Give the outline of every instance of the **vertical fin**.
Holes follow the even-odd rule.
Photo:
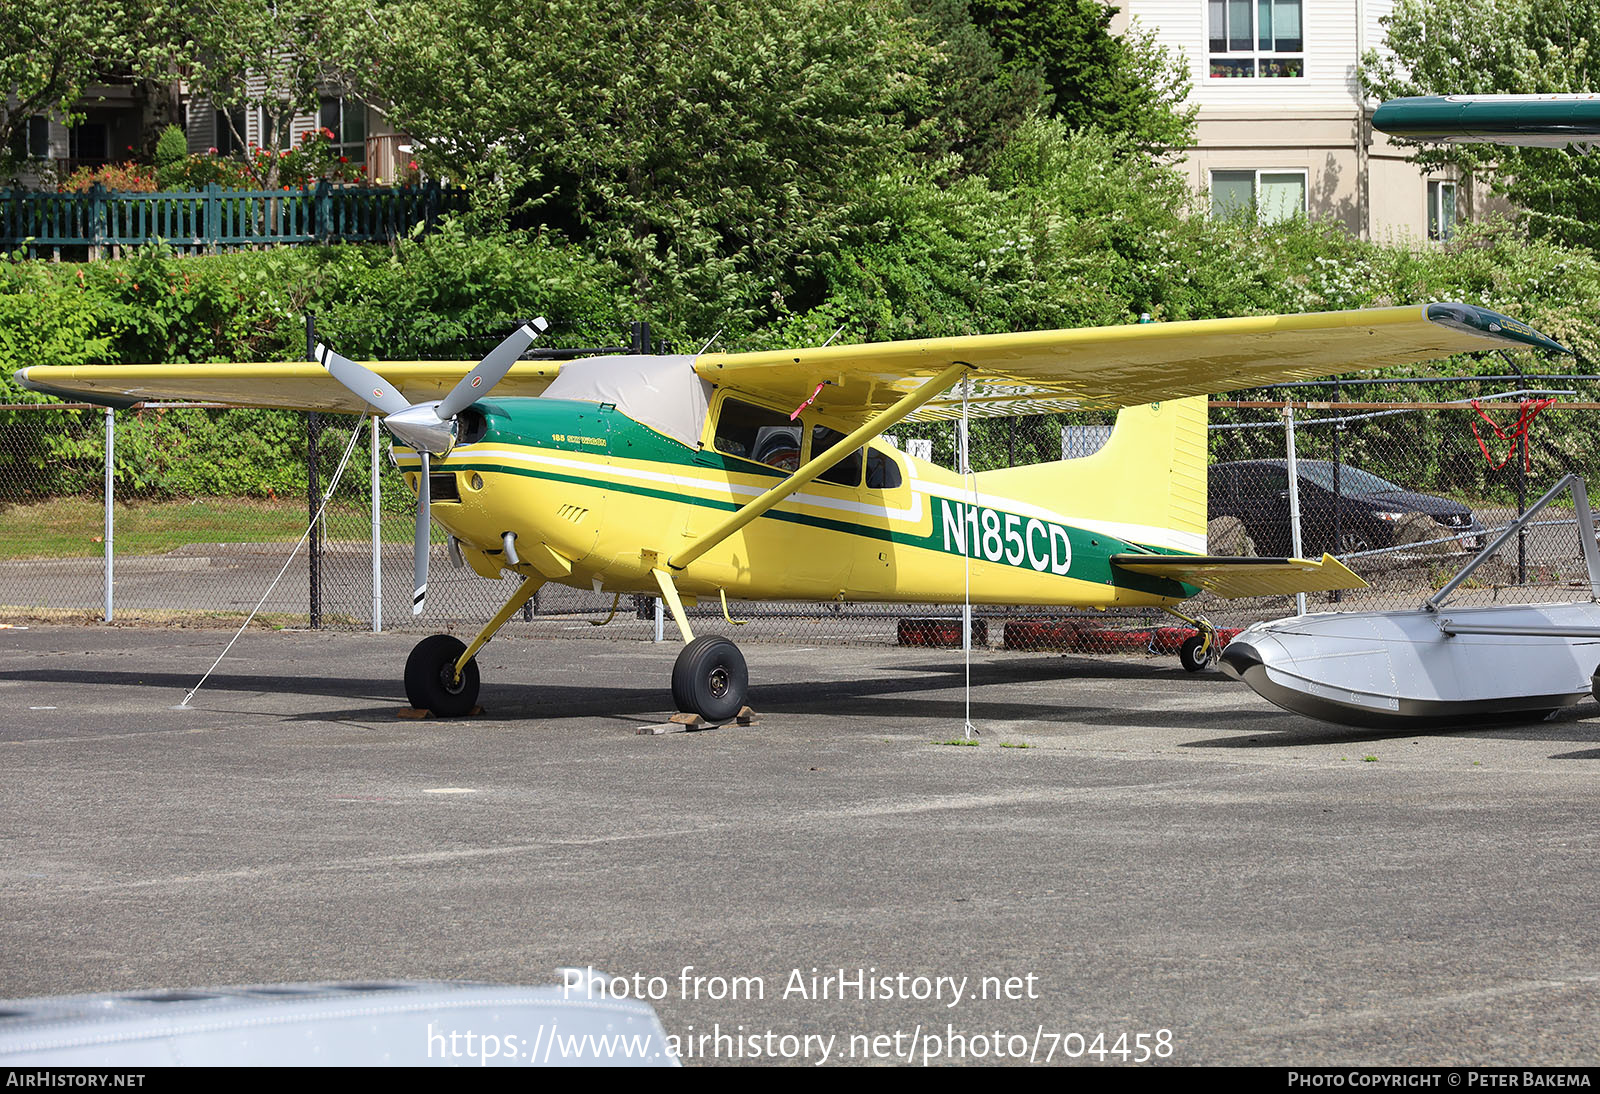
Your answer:
[[[1052,508],[1067,517],[1125,527],[1130,541],[1187,553],[1204,554],[1207,517],[1207,397],[1200,396],[1122,409],[1109,441],[1096,453],[1082,458],[987,472],[978,475],[980,492],[1030,500]]]

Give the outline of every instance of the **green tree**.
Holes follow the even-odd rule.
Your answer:
[[[1387,53],[1369,52],[1362,62],[1362,79],[1368,90],[1382,100],[1414,95],[1514,93],[1588,92],[1600,87],[1600,0],[1400,0],[1385,21]],[[1466,145],[1423,145],[1413,158],[1427,165],[1456,164],[1466,171],[1488,175],[1493,189],[1522,209],[1530,233],[1593,248],[1600,245],[1600,157],[1559,149]]]
[[[986,172],[996,155],[1023,122],[1050,102],[1042,76],[1034,69],[1006,65],[989,35],[973,23],[966,0],[908,0],[910,9],[923,24],[923,35],[936,50],[926,79],[927,99],[920,117],[913,113],[913,151],[923,162],[937,162],[952,154],[960,158],[952,177],[959,178]]]
[[[0,11],[0,147],[0,177],[15,171],[18,148],[30,116],[51,114],[70,123],[88,84],[106,76],[154,76],[164,70],[170,51],[161,20],[162,0],[83,0],[66,5],[54,0],[9,0]]]
[[[1136,25],[1120,36],[1110,33],[1110,24],[1118,9],[1102,0],[969,0],[972,19],[990,35],[1009,68],[1039,71],[1053,100],[1052,111],[1071,128],[1098,127],[1129,138],[1137,148],[1150,152],[1169,152],[1192,143],[1195,109],[1185,105],[1190,86],[1186,66],[1148,32]]]
[[[193,100],[212,103],[230,128],[236,148],[247,145],[242,120],[247,114],[258,114],[263,121],[262,146],[288,149],[289,124],[294,115],[316,114],[322,93],[330,89],[341,90],[352,64],[365,7],[350,0],[163,0],[173,27],[182,29],[182,38],[169,44],[169,63],[174,74],[182,74]],[[269,186],[277,183],[275,171],[266,180]]]
[[[516,206],[628,272],[637,305],[686,328],[745,327],[786,306],[785,299],[819,253],[831,250],[864,183],[907,162],[915,120],[930,115],[928,73],[937,53],[902,0],[720,0],[399,0],[377,11],[369,61],[359,67],[365,91],[390,105],[397,121],[422,144],[425,165],[469,182],[483,205],[503,213]]]

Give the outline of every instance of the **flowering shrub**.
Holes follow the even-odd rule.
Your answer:
[[[334,182],[363,184],[367,182],[365,166],[348,163],[347,158],[337,154],[333,144],[334,133],[325,127],[304,132],[292,148],[273,150],[252,145],[249,156],[244,162],[244,170],[253,185],[263,188],[309,188],[322,178]]]
[[[350,163],[347,157],[336,154],[332,130],[321,128],[304,132],[292,148],[274,150],[252,145],[247,157],[221,156],[214,146],[204,154],[193,154],[170,160],[154,169],[130,162],[95,168],[79,168],[61,186],[62,191],[83,192],[98,181],[108,190],[140,192],[201,190],[213,183],[225,189],[311,189],[321,180],[348,185],[370,185],[365,165]],[[416,173],[414,161],[410,173],[414,180]]]
[[[69,175],[59,188],[61,192],[85,192],[98,183],[105,189],[129,192],[153,192],[157,190],[157,182],[154,174],[150,168],[129,161],[93,167],[80,167]]]
[[[204,155],[191,155],[163,171],[164,188],[174,190],[198,190],[214,183],[226,189],[250,189],[256,185],[244,161],[236,158],[218,156],[214,148]]]

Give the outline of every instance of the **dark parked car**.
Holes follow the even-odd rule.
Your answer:
[[[1324,552],[1346,554],[1396,545],[1396,531],[1411,514],[1421,513],[1437,524],[1437,533],[1423,538],[1438,539],[1458,532],[1461,549],[1476,550],[1482,546],[1485,530],[1467,506],[1444,498],[1413,492],[1350,465],[1302,459],[1297,462],[1303,554],[1314,558]],[[1232,516],[1241,519],[1260,556],[1291,555],[1287,462],[1281,459],[1218,463],[1209,468],[1209,517]],[[1415,533],[1405,538],[1417,542]]]

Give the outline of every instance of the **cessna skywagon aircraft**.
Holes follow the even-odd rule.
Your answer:
[[[470,644],[439,634],[419,642],[406,663],[406,691],[414,706],[450,716],[472,711],[480,686],[474,655],[544,582],[664,597],[685,643],[671,677],[678,708],[717,723],[735,716],[747,700],[746,662],[728,638],[693,635],[683,604],[704,596],[724,598],[1003,604],[1160,607],[1171,611],[1202,588],[1230,597],[1358,587],[1363,582],[1337,561],[1206,557],[1206,393],[1491,349],[1563,347],[1516,320],[1468,304],[1431,304],[1357,311],[1119,326],[748,353],[593,357],[563,364],[517,360],[545,323],[524,325],[480,362],[355,363],[319,346],[317,363],[31,367],[16,376],[29,389],[113,406],[159,397],[383,415],[408,482],[418,493],[415,611],[426,599],[429,519],[451,535],[451,553],[486,578],[515,574],[518,587]],[[900,421],[1120,408],[1111,441],[1089,458],[963,476],[907,456],[877,439]],[[1200,632],[1185,650],[1185,664],[1198,669],[1214,657],[1211,626],[1190,619]]]

